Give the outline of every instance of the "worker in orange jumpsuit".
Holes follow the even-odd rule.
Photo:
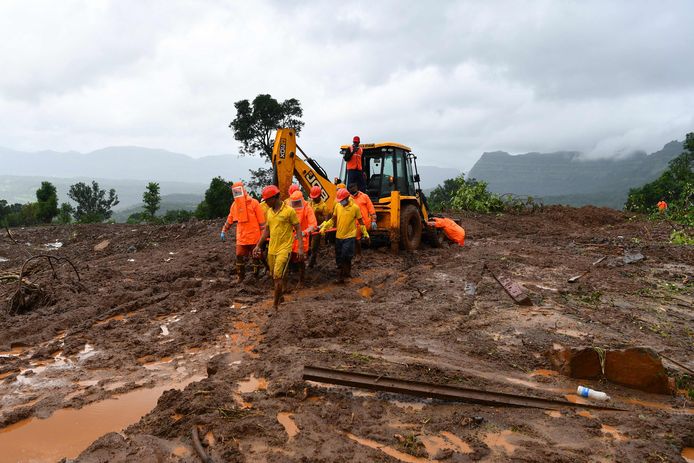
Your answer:
[[[358,185],[354,183],[349,185],[348,190],[350,193],[355,204],[359,206],[364,224],[370,224],[371,230],[375,230],[377,226],[376,218],[377,220],[376,212],[372,202],[367,194],[358,190]],[[356,249],[356,256],[361,256],[361,246],[362,236],[361,229],[357,226]]]
[[[239,284],[244,280],[246,264],[260,238],[265,222],[265,214],[258,201],[247,194],[242,182],[236,182],[232,186],[233,201],[226,221],[221,232],[221,240],[226,242],[226,233],[235,222],[236,224],[236,267]],[[253,274],[257,277],[261,267],[260,260],[253,259]]]
[[[300,186],[297,184],[293,184],[295,183],[291,184],[288,190],[288,196],[286,200],[285,201],[286,204],[289,205],[291,200],[290,198],[293,193],[297,191],[300,191]]]
[[[661,199],[657,204],[658,209],[660,214],[665,214],[668,208],[668,204],[661,198]]]
[[[305,201],[300,191],[294,191],[290,197],[290,205],[296,212],[302,232],[303,249],[309,249],[309,240],[311,233],[317,230],[318,225],[313,208]],[[305,263],[303,258],[299,258],[298,252],[299,246],[298,240],[295,235],[292,249],[291,262],[299,265],[299,287],[303,287],[305,276]]]
[[[347,185],[354,183],[357,184],[359,191],[366,192],[366,185],[362,163],[363,150],[360,145],[360,137],[356,135],[353,139],[353,143],[342,156],[346,163],[347,181]]]
[[[313,210],[317,223],[321,224],[329,217],[329,211],[326,202],[321,198],[322,190],[320,186],[313,186],[310,191],[310,201],[309,203]],[[320,249],[321,235],[319,234],[311,235],[310,246],[310,258],[308,267],[311,268],[315,266],[316,260]]]
[[[431,219],[435,222],[435,227],[443,230],[447,238],[463,247],[465,240],[465,230],[450,218],[443,218],[435,217]]]

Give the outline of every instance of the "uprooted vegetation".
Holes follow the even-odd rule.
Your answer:
[[[385,249],[366,249],[348,285],[335,287],[331,249],[324,249],[306,288],[291,292],[277,314],[268,318],[270,281],[237,283],[231,274],[233,245],[218,242],[218,223],[202,222],[163,226],[104,225],[33,228],[14,232],[18,245],[5,238],[0,244],[0,273],[18,273],[27,256],[24,243],[64,243],[53,254],[69,258],[80,273],[84,291],[60,290],[51,303],[16,316],[0,313],[0,394],[3,398],[0,427],[43,416],[18,429],[31,430],[36,423],[50,423],[64,406],[75,411],[119,397],[120,409],[130,410],[130,398],[152,392],[151,411],[135,409],[123,434],[94,435],[63,454],[82,462],[139,460],[198,461],[191,431],[197,429],[203,450],[215,461],[508,461],[677,461],[683,449],[694,446],[691,361],[694,338],[694,251],[691,246],[671,244],[669,223],[643,220],[610,210],[589,207],[578,209],[551,206],[530,215],[465,216],[466,247],[449,246],[393,256]],[[610,394],[610,404],[625,411],[563,409],[550,411],[456,403],[302,381],[302,371],[308,365],[559,400],[579,401],[575,388],[581,384]],[[608,363],[603,375],[600,354],[647,346],[662,362],[673,392],[658,395],[615,383]],[[563,374],[547,357],[555,345],[591,353],[592,375],[579,379]],[[518,305],[489,271],[508,277],[526,293],[531,305]],[[19,431],[0,433],[0,448],[9,449],[24,436]],[[6,302],[17,289],[16,280],[0,284],[0,296]],[[59,281],[76,282],[74,271],[61,267]],[[36,267],[51,280],[50,266],[43,261]]]

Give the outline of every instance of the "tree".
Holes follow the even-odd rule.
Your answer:
[[[210,187],[205,191],[204,199],[198,206],[194,215],[200,219],[209,219],[221,217],[228,215],[233,198],[229,182],[219,176],[211,180]]]
[[[151,182],[147,184],[146,190],[143,194],[144,209],[150,218],[154,218],[156,211],[159,209],[161,200],[160,192],[160,188],[159,183]]]
[[[192,219],[194,215],[193,212],[186,210],[168,210],[165,214],[163,218],[164,223],[179,223],[186,222]]]
[[[694,132],[687,134],[684,144],[685,151],[669,162],[668,167],[659,178],[638,188],[631,188],[625,206],[626,210],[645,213],[654,212],[660,199],[665,199],[669,204],[668,213],[670,218],[687,223],[694,223]]]
[[[240,153],[250,155],[259,155],[269,162],[271,158],[274,141],[273,135],[275,130],[284,127],[294,128],[298,135],[304,125],[301,119],[303,112],[299,101],[293,98],[279,102],[268,94],[260,94],[251,103],[247,100],[237,101],[234,105],[237,111],[236,118],[228,125],[234,131],[234,138],[241,143]]]
[[[57,219],[60,224],[67,224],[71,223],[72,219],[72,215],[74,212],[74,208],[68,203],[63,202],[60,206],[58,214]]]
[[[462,174],[455,178],[445,180],[443,185],[439,185],[431,191],[428,197],[428,201],[430,208],[434,211],[438,212],[452,209],[452,200],[456,192],[462,187],[465,182],[464,175]]]
[[[274,173],[272,168],[262,168],[262,167],[256,170],[248,169],[251,175],[249,181],[245,184],[245,188],[248,192],[251,195],[257,199],[260,199],[262,190],[267,185],[273,184],[274,180]]]
[[[92,181],[91,187],[82,182],[75,184],[70,187],[68,195],[77,205],[74,215],[76,220],[81,223],[95,223],[102,222],[110,218],[112,214],[112,207],[120,203],[114,189],[110,189],[106,198],[106,191],[100,188],[96,181]]]
[[[49,182],[44,181],[36,192],[37,202],[37,206],[36,210],[37,216],[37,220],[42,223],[50,223],[57,214],[58,216],[58,204],[57,191],[54,185]]]

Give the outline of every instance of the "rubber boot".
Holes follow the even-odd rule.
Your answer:
[[[345,282],[345,270],[344,263],[340,263],[337,270],[338,275],[336,281],[334,281],[338,284],[344,284]]]
[[[348,278],[352,278],[351,271],[352,263],[350,259],[349,261],[345,262],[345,277]]]
[[[253,277],[257,279],[260,275],[260,271],[262,267],[262,263],[261,265],[257,260],[255,261],[254,261],[252,265],[253,273]]]
[[[238,261],[236,266],[237,270],[238,283],[242,283],[245,277],[245,264],[243,263],[238,263]]]
[[[299,282],[297,288],[301,288],[304,286],[305,278],[305,269],[306,267],[304,262],[300,262],[302,263],[299,263]]]

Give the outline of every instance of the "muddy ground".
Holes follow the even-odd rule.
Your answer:
[[[392,256],[386,248],[366,249],[349,284],[334,286],[332,252],[324,247],[306,288],[293,291],[277,312],[271,314],[268,279],[237,284],[231,272],[234,242],[219,243],[220,223],[204,222],[167,226],[96,225],[54,226],[13,230],[15,243],[5,236],[0,240],[0,275],[17,274],[27,256],[42,253],[69,258],[77,267],[81,281],[65,261],[55,262],[55,277],[45,258],[28,265],[28,278],[46,291],[26,304],[27,313],[12,315],[5,312],[18,284],[10,278],[0,281],[0,461],[56,461],[64,457],[81,462],[156,461],[198,461],[190,434],[195,425],[213,461],[384,461],[469,461],[640,462],[681,461],[694,444],[694,411],[686,389],[693,386],[674,363],[664,362],[679,389],[670,395],[646,393],[607,382],[570,379],[554,372],[546,354],[554,344],[608,348],[646,346],[694,369],[694,248],[669,244],[670,223],[647,221],[607,209],[551,207],[536,215],[462,216],[468,243]],[[581,410],[568,405],[559,411],[452,403],[301,381],[304,364],[574,401],[579,383],[608,393],[623,411]],[[484,268],[485,263],[525,287],[533,305],[517,306]],[[583,272],[602,255],[608,258],[574,284],[566,278]],[[624,265],[624,252],[640,251],[646,259]],[[477,284],[474,297],[465,293],[468,284]]]

